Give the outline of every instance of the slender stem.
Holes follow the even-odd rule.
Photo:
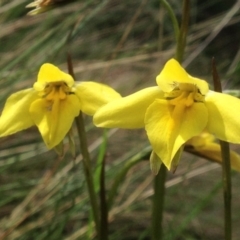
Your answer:
[[[97,199],[97,195],[95,191],[93,176],[91,164],[90,157],[88,150],[87,138],[86,135],[84,121],[82,114],[82,112],[80,112],[79,116],[75,118],[75,122],[77,127],[78,134],[80,142],[80,146],[82,151],[83,161],[83,165],[85,177],[87,183],[90,201],[91,207],[92,213],[93,211],[93,216],[95,224],[96,233],[99,238],[100,226],[99,213]],[[67,61],[68,71],[71,76],[72,76],[74,80],[75,78],[71,56],[68,52],[67,57]]]
[[[184,51],[185,49],[187,36],[188,28],[190,13],[190,0],[183,0],[183,4],[182,17],[181,27],[179,33],[177,41],[176,52],[176,56],[175,56],[177,60],[181,63],[183,59]]]
[[[105,177],[105,160],[106,156],[107,140],[107,129],[104,129],[102,141],[102,143],[100,147],[96,164],[97,167],[94,173],[94,182],[95,192],[99,192],[100,204],[100,224],[99,235],[99,239],[103,240],[107,240],[108,238],[108,204],[106,198]]]
[[[222,160],[222,172],[223,188],[224,208],[224,222],[225,240],[231,240],[232,238],[232,226],[231,205],[231,171],[230,156],[230,152],[229,143],[221,140],[218,141],[220,141]],[[222,89],[221,82],[218,75],[216,67],[215,61],[216,60],[212,59],[212,70],[214,86],[215,91],[220,92],[222,92]]]
[[[161,2],[168,12],[169,15],[171,19],[174,30],[175,38],[176,42],[178,41],[179,31],[179,25],[176,17],[172,8],[166,0],[161,0]]]
[[[93,216],[96,228],[97,236],[99,236],[100,223],[99,216],[97,199],[97,195],[94,188],[93,177],[90,159],[90,154],[89,156],[87,141],[83,117],[81,111],[78,117],[76,117],[76,123],[81,147],[83,159],[83,164],[85,176],[86,181],[87,181],[89,196],[92,209],[93,213]]]
[[[229,143],[220,140],[221,151],[222,155],[222,172],[223,184],[224,208],[224,217],[225,235],[225,239],[227,240],[231,240],[232,238],[232,225],[231,206],[231,173],[230,158],[230,154]]]
[[[165,182],[167,170],[164,164],[162,164],[159,173],[155,176],[154,181],[154,193],[153,197],[152,216],[152,240],[160,240],[162,239],[163,231],[162,223],[163,215],[164,204],[165,188]]]
[[[102,161],[102,164],[100,178],[100,207],[101,211],[100,220],[100,234],[99,236],[101,240],[108,240],[108,208],[106,198],[105,180],[105,156]]]

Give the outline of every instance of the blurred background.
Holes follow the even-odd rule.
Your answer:
[[[2,109],[8,96],[19,90],[32,87],[37,78],[37,74],[41,65],[47,61],[67,71],[66,56],[68,52],[71,56],[77,81],[85,81],[92,80],[108,84],[125,96],[143,88],[156,85],[155,79],[166,61],[174,56],[175,46],[173,27],[168,14],[158,0],[86,0],[62,1],[50,10],[34,16],[26,15],[31,9],[24,7],[32,1],[22,0],[0,0],[0,104]],[[69,153],[67,140],[65,146],[66,156],[61,160],[53,150],[49,151],[44,145],[36,126],[0,140],[0,239],[37,240],[56,240],[93,239],[94,235],[89,202],[83,171],[78,139],[76,134],[76,159]],[[104,150],[106,157],[106,187],[108,192],[116,176],[129,159],[136,158],[142,159],[134,167],[130,168],[119,189],[109,215],[109,240],[150,240],[152,183],[153,176],[148,161],[150,150],[144,129],[130,130],[111,129],[106,133],[109,138],[105,141],[103,129],[94,128],[91,117],[85,116],[87,134],[96,184],[98,187],[99,167],[99,157]],[[221,166],[185,152],[175,173],[168,173],[164,218],[164,235],[166,240],[219,240],[223,239],[223,201],[221,185]],[[225,1],[218,0],[202,1],[192,0],[190,24],[183,64],[191,75],[207,80],[211,86],[211,58],[215,58],[218,70],[224,89],[239,90],[240,80],[240,30],[240,2],[231,0]],[[233,239],[239,239],[240,233],[240,174],[232,171],[233,195]],[[169,0],[179,21],[181,20],[182,1]],[[232,145],[232,149],[239,151],[239,147]],[[77,133],[74,125],[73,132]]]

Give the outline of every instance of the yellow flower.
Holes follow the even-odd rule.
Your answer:
[[[100,107],[113,99],[121,97],[120,95],[108,86],[99,83],[91,82],[74,82],[73,78],[68,74],[63,72],[52,64],[47,63],[42,65],[38,74],[37,82],[34,83],[33,88],[26,89],[13,94],[8,98],[0,118],[0,137],[6,136],[30,127],[33,125],[37,125],[45,143],[49,149],[53,148],[60,143],[71,128],[74,118],[79,115],[80,110],[89,115],[93,115],[99,107]]]
[[[206,81],[190,76],[180,65],[176,60],[172,59],[167,62],[162,71],[157,77],[157,82],[158,86],[144,89],[131,95],[107,104],[98,110],[94,117],[94,122],[97,126],[102,127],[137,128],[145,127],[150,142],[153,148],[153,150],[166,166],[170,170],[172,161],[177,152],[184,143],[194,136],[198,135],[205,129],[220,139],[235,143],[240,143],[240,112],[236,111],[240,106],[240,100],[229,95],[215,92],[208,89],[208,85]]]
[[[35,9],[34,9],[29,12],[28,11],[28,15],[35,15],[49,10],[55,6],[66,4],[72,1],[66,0],[34,0],[34,1],[27,5],[26,8],[34,8],[35,6]]]
[[[188,152],[193,153],[206,158],[209,160],[220,163],[222,162],[221,149],[220,145],[215,142],[215,140],[216,140],[214,136],[206,132],[203,132],[203,133],[190,139],[186,144],[185,149]],[[240,156],[234,151],[230,150],[230,157],[231,165],[232,169],[233,169],[240,172]]]

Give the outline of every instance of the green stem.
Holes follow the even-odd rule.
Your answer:
[[[229,143],[221,140],[218,141],[220,141],[222,160],[222,172],[223,188],[224,208],[224,222],[225,240],[231,240],[232,238],[232,226],[231,205],[231,171],[230,156],[230,152]],[[216,60],[212,59],[212,71],[214,86],[215,91],[220,92],[222,92],[222,89],[221,82],[218,75],[216,67],[215,61]]]
[[[187,35],[188,29],[189,20],[190,12],[190,0],[183,0],[183,4],[182,17],[181,27],[179,33],[177,41],[176,52],[175,58],[181,63],[183,59],[184,52],[186,44]]]
[[[227,240],[231,240],[232,238],[232,220],[231,213],[231,173],[230,158],[230,154],[229,143],[220,140],[221,151],[222,157],[222,174],[223,184],[224,210],[224,217],[225,235],[225,239]]]
[[[100,207],[101,211],[100,226],[100,234],[99,236],[101,240],[108,240],[108,208],[106,198],[105,180],[105,157],[104,155],[102,162],[101,172],[100,177]]]
[[[179,25],[176,17],[172,8],[166,0],[161,0],[161,2],[168,12],[169,15],[171,19],[174,30],[175,38],[176,42],[178,41],[179,31]]]
[[[93,212],[93,216],[96,228],[97,236],[99,236],[100,223],[99,216],[97,199],[97,195],[94,188],[93,177],[89,152],[88,151],[88,147],[83,117],[81,111],[78,117],[76,117],[76,122],[80,144],[82,152],[83,159],[83,163],[85,178],[87,182],[88,189],[91,206]]]
[[[167,170],[164,164],[162,164],[159,172],[155,177],[154,182],[154,193],[153,197],[152,216],[152,240],[161,240],[162,238],[163,231],[161,230],[163,229],[162,225],[163,213],[164,206],[165,186],[165,182]]]
[[[75,121],[77,128],[80,143],[81,151],[82,149],[83,165],[85,177],[87,183],[89,196],[90,199],[91,209],[93,213],[93,216],[95,224],[96,234],[100,240],[99,234],[100,232],[100,223],[98,206],[97,199],[97,195],[95,191],[93,176],[91,164],[90,157],[88,150],[88,146],[87,141],[83,116],[82,117],[82,112],[80,112],[79,116],[75,118]],[[68,71],[71,76],[75,79],[75,75],[74,73],[71,55],[68,52],[67,57],[67,61]]]

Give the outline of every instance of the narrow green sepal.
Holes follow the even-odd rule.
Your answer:
[[[175,173],[175,172],[177,168],[182,154],[184,147],[184,145],[182,145],[178,150],[173,158],[171,163],[171,167],[170,171],[173,173]]]
[[[157,175],[161,166],[162,162],[160,158],[158,156],[153,150],[150,156],[150,168],[153,174],[156,175]]]
[[[52,149],[56,150],[55,151],[59,156],[59,157],[63,158],[65,154],[64,150],[63,141],[62,141]]]

